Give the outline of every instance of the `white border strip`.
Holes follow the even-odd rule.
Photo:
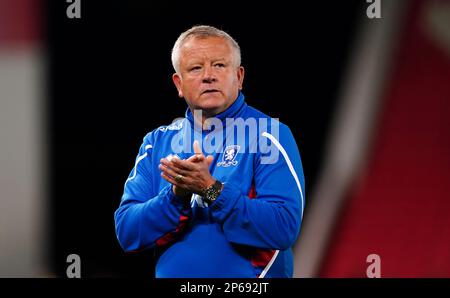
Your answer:
[[[279,250],[276,250],[270,261],[265,268],[261,273],[259,277],[260,278],[264,278],[268,271],[271,267],[272,265],[279,253]]]
[[[125,184],[129,181],[135,178],[135,177],[137,173],[137,169],[138,163],[148,155],[147,152],[142,155],[138,157],[135,163],[133,176],[127,179],[125,183]],[[153,145],[146,145],[145,148],[145,150],[147,150],[154,147],[151,146]]]
[[[266,132],[262,132],[262,136],[269,138],[276,146],[282,154],[285,159],[289,169],[294,178],[299,189],[302,201],[302,205],[301,218],[303,218],[303,213],[305,202],[300,182],[291,162],[287,154],[287,153],[282,146],[274,136]],[[259,277],[260,278],[264,278],[267,273],[273,264],[275,260],[279,253],[279,250],[276,250],[274,254],[269,262],[265,268],[261,273]]]
[[[276,146],[280,151],[284,157],[291,173],[293,176],[297,184],[298,188],[299,189],[302,201],[302,207],[301,218],[303,218],[303,213],[305,202],[300,182],[291,162],[287,154],[287,153],[277,139],[270,134],[266,132],[263,132],[262,135],[270,139]]]

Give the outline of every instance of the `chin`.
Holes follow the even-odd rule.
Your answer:
[[[212,105],[203,105],[205,106],[201,106],[200,109],[209,114],[211,114],[215,115],[221,112],[222,110],[222,106]]]
[[[225,105],[225,100],[222,98],[212,97],[208,97],[210,98],[202,98],[200,103],[198,106],[200,109],[209,111],[210,110],[214,110],[219,109]]]

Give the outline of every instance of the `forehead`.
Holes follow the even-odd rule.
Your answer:
[[[191,37],[184,43],[180,49],[180,57],[183,61],[184,59],[213,58],[226,58],[231,57],[232,53],[232,48],[228,40],[224,38],[218,37]]]

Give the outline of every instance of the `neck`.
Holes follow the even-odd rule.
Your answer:
[[[226,107],[219,110],[217,109],[207,109],[209,110],[196,109],[190,105],[186,112],[186,117],[190,118],[191,123],[203,128],[207,119],[216,118],[221,122],[225,122],[227,117],[235,117],[241,108],[242,109],[245,104],[244,97],[243,95],[239,95],[235,100]]]
[[[205,120],[212,117],[220,113],[212,113],[212,112],[199,109],[194,109],[190,108],[192,115],[193,113],[194,118],[194,122],[203,127]]]

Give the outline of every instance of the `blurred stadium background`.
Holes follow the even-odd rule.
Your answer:
[[[0,277],[65,277],[69,253],[81,256],[82,277],[151,277],[153,273],[153,251],[130,255],[122,252],[115,238],[113,216],[121,197],[124,182],[133,165],[137,150],[145,133],[184,114],[185,104],[177,98],[171,79],[170,50],[179,33],[195,24],[211,24],[228,31],[241,45],[246,77],[243,91],[250,104],[289,125],[296,138],[302,157],[306,180],[306,208],[300,237],[294,248],[296,277],[366,277],[367,255],[376,254],[381,258],[381,277],[450,277],[450,0],[381,0],[381,19],[368,19],[365,11],[370,4],[363,0],[302,2],[299,6],[281,2],[264,4],[227,2],[226,6],[209,2],[119,1],[97,2],[81,0],[81,19],[69,19],[65,11],[70,4],[65,1],[23,0],[0,0]]]

